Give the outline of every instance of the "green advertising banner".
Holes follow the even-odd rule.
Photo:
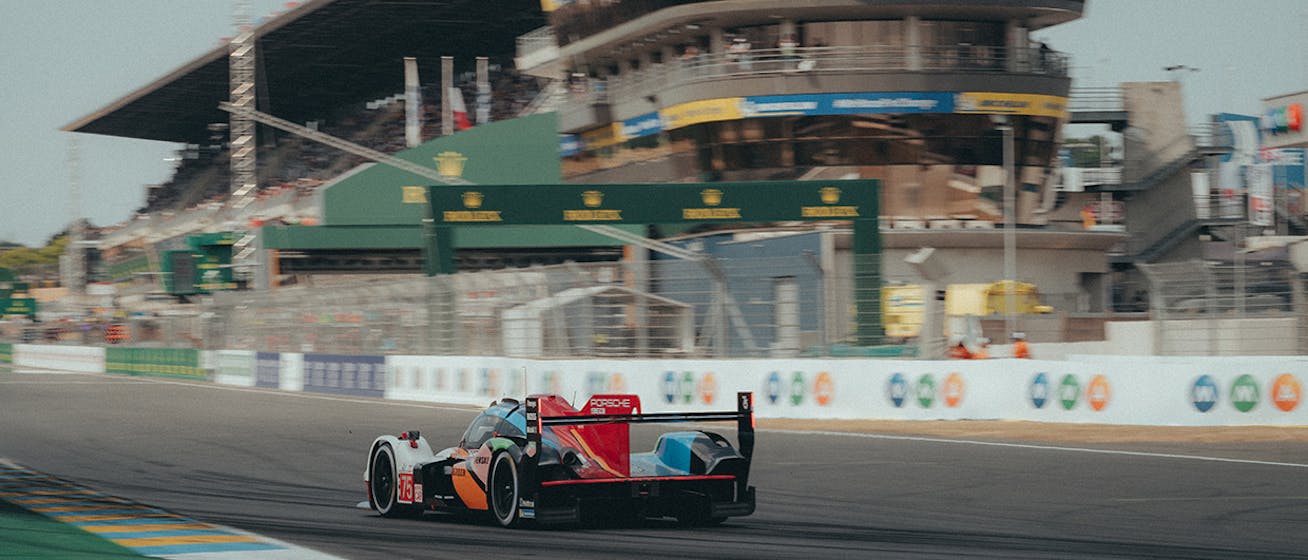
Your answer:
[[[199,366],[199,351],[194,349],[125,348],[119,347],[106,348],[105,362],[106,372],[111,373],[194,379],[207,379],[207,372]]]
[[[541,185],[520,186],[482,185],[429,187],[432,215],[437,225],[610,224],[665,224],[689,222],[748,222],[846,220],[876,223],[879,180],[843,180],[839,181],[780,181],[673,184]]]
[[[0,343],[0,363],[6,363],[13,364],[13,345],[8,343]]]

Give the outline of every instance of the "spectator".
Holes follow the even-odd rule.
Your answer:
[[[1029,346],[1025,339],[1025,334],[1021,332],[1016,332],[1012,334],[1013,344],[1013,349],[1012,353],[1014,358],[1023,359],[1030,359],[1031,357]]]
[[[737,67],[741,71],[749,72],[752,68],[752,64],[749,53],[752,46],[745,37],[736,37],[733,41],[732,45],[728,48],[728,57]]]

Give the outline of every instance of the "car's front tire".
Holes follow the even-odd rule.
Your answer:
[[[514,527],[521,523],[519,516],[519,497],[520,488],[516,462],[510,453],[500,452],[495,455],[492,462],[487,493],[491,512],[496,521],[503,527]]]
[[[372,506],[379,514],[385,517],[402,517],[414,515],[419,509],[407,504],[398,504],[398,474],[394,451],[389,443],[383,443],[375,449],[370,460],[369,499]]]

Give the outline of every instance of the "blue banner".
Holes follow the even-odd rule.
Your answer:
[[[623,121],[621,129],[622,136],[628,139],[642,137],[659,133],[664,130],[664,123],[658,112],[653,112],[634,118]]]
[[[385,384],[385,359],[381,356],[318,354],[305,354],[303,367],[304,371],[304,391],[348,395],[378,397],[384,396]]]
[[[276,388],[280,388],[280,370],[281,364],[280,353],[272,352],[256,352],[255,387]]]
[[[581,139],[576,135],[570,134],[560,135],[559,140],[560,144],[559,148],[560,156],[566,157],[580,153],[583,149]]]

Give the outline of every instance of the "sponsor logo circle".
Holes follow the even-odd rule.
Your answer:
[[[795,372],[790,385],[790,400],[792,405],[797,406],[801,405],[804,399],[806,389],[804,376],[802,372]]]
[[[889,380],[886,389],[888,397],[894,407],[901,409],[908,394],[908,384],[903,374],[899,373],[894,373]]]
[[[1049,394],[1049,383],[1047,373],[1037,373],[1032,380],[1028,390],[1031,404],[1037,409],[1042,409],[1047,402]]]
[[[1205,374],[1198,377],[1194,382],[1191,388],[1191,400],[1195,409],[1202,413],[1206,413],[1215,407],[1219,399],[1219,393],[1217,385],[1214,379],[1210,376]]]
[[[1284,412],[1289,412],[1295,409],[1298,405],[1301,399],[1302,391],[1301,385],[1297,379],[1293,375],[1286,373],[1278,376],[1274,381],[1271,392],[1273,402],[1277,408]]]
[[[676,373],[672,371],[665,372],[663,383],[663,389],[665,401],[670,404],[676,403],[675,402],[679,392],[679,386]]]
[[[923,374],[918,380],[915,391],[917,400],[920,406],[924,408],[931,408],[934,403],[936,386],[933,377],[929,374]]]
[[[1102,375],[1095,375],[1092,379],[1087,389],[1087,399],[1092,409],[1097,412],[1102,411],[1109,403],[1111,399],[1111,387],[1108,378]]]
[[[1254,409],[1258,404],[1260,400],[1259,386],[1254,378],[1248,374],[1243,374],[1236,379],[1232,385],[1230,392],[1230,399],[1232,404],[1239,412],[1246,413]]]
[[[779,372],[773,371],[770,374],[766,382],[765,393],[768,399],[771,404],[776,404],[780,397],[781,391],[781,377]]]
[[[624,376],[620,373],[613,373],[610,377],[608,391],[612,393],[625,393],[627,389]]]
[[[1059,391],[1059,398],[1061,404],[1064,409],[1069,411],[1075,408],[1080,398],[1080,387],[1079,383],[1074,375],[1069,374],[1064,376],[1060,384]]]
[[[950,374],[946,379],[944,383],[943,390],[944,398],[946,406],[950,408],[955,408],[960,405],[963,400],[965,393],[965,383],[960,373],[955,372]]]
[[[825,406],[829,405],[834,395],[834,383],[832,377],[829,373],[824,371],[819,373],[814,382],[813,395],[819,406]]]
[[[679,389],[680,396],[684,404],[691,404],[694,400],[695,377],[693,373],[688,371],[683,374]]]
[[[702,378],[699,390],[701,400],[705,404],[713,404],[718,389],[716,380],[711,372],[706,372]]]

